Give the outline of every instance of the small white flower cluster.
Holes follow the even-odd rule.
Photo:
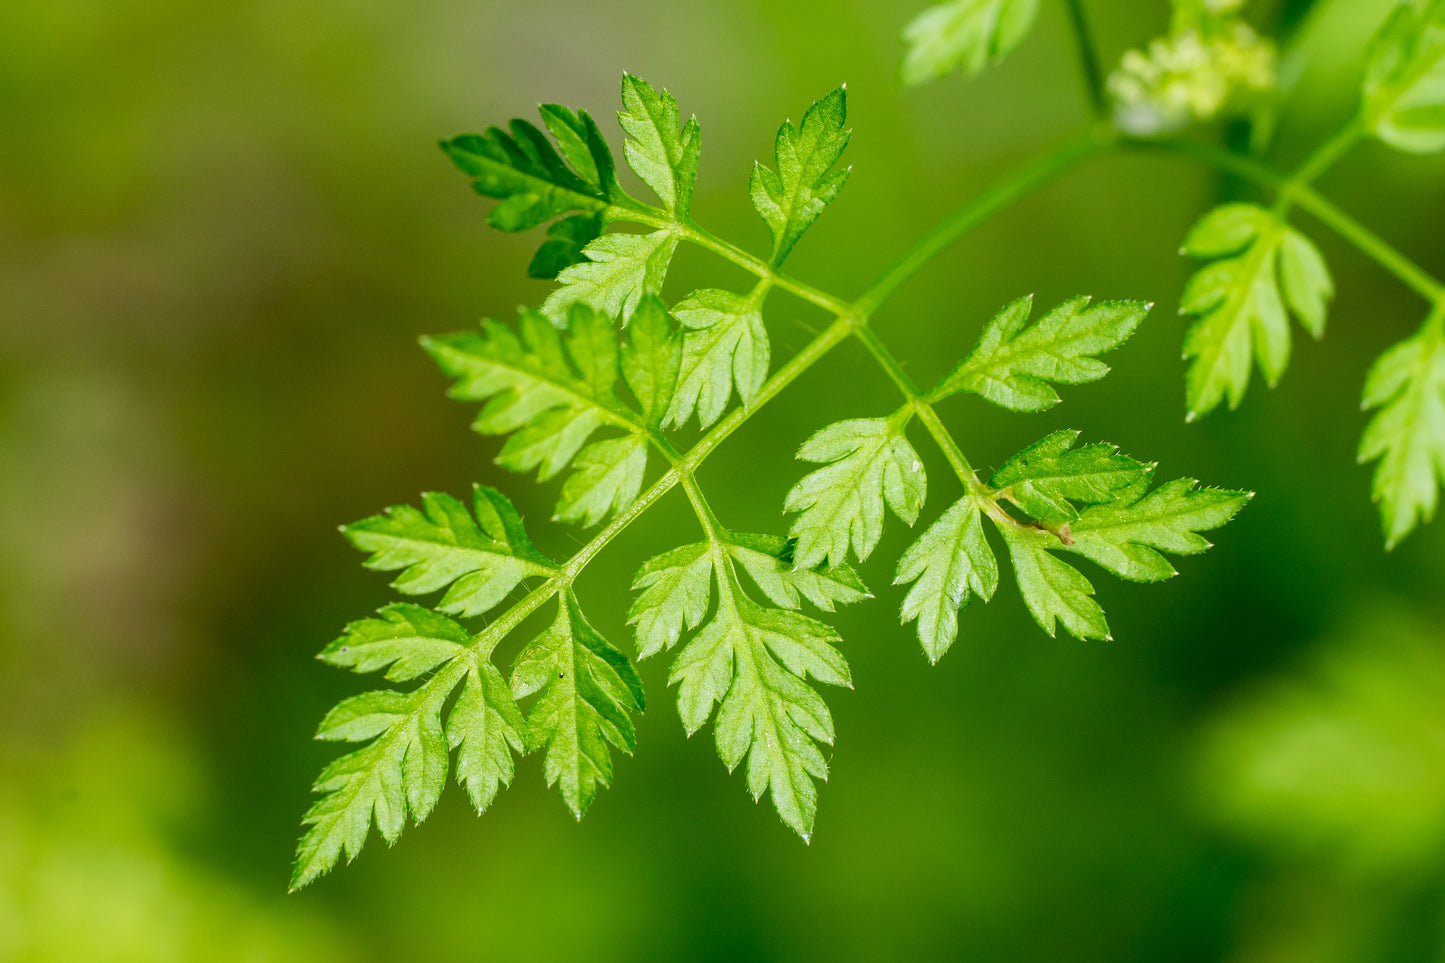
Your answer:
[[[1248,25],[1229,16],[1242,6],[1242,0],[1204,0],[1210,12],[1227,16],[1228,20],[1205,32],[1194,25],[1175,31],[1170,37],[1153,41],[1146,52],[1133,50],[1126,53],[1119,68],[1109,77],[1108,88],[1115,105],[1115,123],[1126,133],[1147,136],[1180,129],[1193,123],[1211,120],[1226,110],[1237,110],[1274,87],[1276,57],[1273,43],[1255,33]]]

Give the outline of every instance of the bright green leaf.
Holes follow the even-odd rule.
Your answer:
[[[628,712],[643,710],[645,703],[641,682],[630,660],[595,631],[584,617],[570,589],[560,599],[558,615],[552,626],[527,644],[515,661],[511,684],[518,700],[534,694],[538,696],[527,711],[527,743],[530,751],[545,750],[544,771],[549,786],[556,785],[569,808],[579,820],[602,787],[611,785],[612,765],[608,744],[631,754],[636,745],[635,730]]]
[[[474,494],[475,521],[461,502],[449,495],[432,493],[423,495],[423,510],[404,505],[345,527],[342,531],[357,548],[372,553],[365,563],[369,569],[384,571],[403,570],[392,585],[405,594],[423,594],[451,586],[437,607],[445,612],[465,616],[481,615],[502,601],[524,578],[552,576],[556,567],[533,547],[512,504],[499,491],[478,485]]]
[[[1363,407],[1379,410],[1364,433],[1359,450],[1360,462],[1380,459],[1374,476],[1373,495],[1379,506],[1387,545],[1393,547],[1419,524],[1432,521],[1439,502],[1439,486],[1445,483],[1445,336],[1441,332],[1445,322],[1445,309],[1438,309],[1423,332],[1389,349],[1374,363],[1364,387]]]
[[[573,472],[564,484],[557,509],[557,518],[563,521],[578,522],[587,527],[594,526],[610,515],[622,512],[635,501],[643,483],[647,459],[647,440],[636,434],[592,443],[577,456]]]
[[[583,248],[584,259],[565,268],[557,276],[559,286],[545,301],[541,310],[555,324],[561,326],[572,305],[585,304],[606,315],[621,318],[625,325],[644,296],[659,293],[678,242],[673,231],[664,229],[647,234],[610,233],[598,237]]]
[[[973,594],[988,602],[998,587],[999,575],[997,560],[983,533],[981,512],[969,497],[958,501],[914,542],[899,561],[894,584],[913,583],[901,606],[901,623],[916,621],[919,639],[930,662],[936,663],[957,638],[958,614]]]
[[[990,481],[990,487],[1001,490],[1033,518],[1047,522],[1068,522],[1077,519],[1079,513],[1071,503],[1100,504],[1123,498],[1132,502],[1147,488],[1152,467],[1120,454],[1113,445],[1095,444],[1076,449],[1071,448],[1081,433],[1067,430],[1054,433],[1015,455],[996,471]]]
[[[1334,294],[1333,283],[1321,255],[1311,242],[1267,210],[1248,204],[1229,204],[1211,211],[1191,230],[1182,252],[1195,257],[1215,259],[1192,277],[1181,299],[1181,312],[1199,317],[1185,338],[1185,357],[1194,359],[1187,376],[1187,400],[1190,420],[1211,410],[1227,397],[1232,409],[1242,400],[1250,379],[1251,361],[1256,359],[1270,386],[1276,384],[1288,365],[1291,343],[1286,304],[1315,338],[1323,335],[1327,304]]]
[[[928,9],[913,19],[904,30],[903,40],[907,48],[901,70],[901,81],[907,87],[937,79],[960,69],[971,76],[1009,54],[1026,36],[1037,14],[1039,0],[951,0]]]
[[[676,386],[682,354],[682,338],[668,318],[667,310],[656,297],[643,298],[627,330],[627,340],[622,348],[620,361],[623,377],[637,402],[645,423],[653,427],[659,426],[670,407]]]
[[[700,129],[695,117],[689,119],[679,132],[679,111],[675,99],[666,89],[660,92],[644,81],[627,73],[622,84],[623,111],[618,114],[619,123],[630,138],[624,146],[624,153],[630,167],[657,195],[668,210],[684,216],[688,213],[697,172],[700,149]]]
[[[839,87],[809,108],[798,127],[786,121],[779,130],[775,143],[776,173],[758,162],[753,169],[750,186],[754,207],[769,227],[773,242],[771,262],[774,266],[781,264],[799,239],[841,190],[851,169],[833,171],[852,135],[846,128],[846,87]]]
[[[857,419],[831,424],[810,437],[799,450],[797,458],[825,465],[803,478],[788,494],[784,510],[798,514],[790,533],[797,539],[795,565],[809,569],[825,561],[835,566],[844,564],[850,548],[860,560],[866,559],[882,535],[885,502],[899,518],[912,526],[926,497],[926,474],[918,456],[897,422],[883,419]]]
[[[1400,4],[1371,44],[1363,90],[1364,114],[1369,129],[1390,146],[1413,153],[1434,153],[1445,149],[1445,0],[1426,0]]]
[[[466,789],[475,809],[480,813],[490,805],[500,788],[509,785],[514,773],[513,752],[522,753],[526,750],[525,733],[526,725],[509,686],[496,667],[487,661],[481,661],[468,675],[447,719],[446,732],[450,746],[457,751],[456,780]]]
[[[473,640],[471,633],[454,621],[427,608],[407,603],[396,603],[379,610],[383,618],[361,620],[349,624],[343,634],[320,653],[319,658],[327,663],[362,673],[388,668],[385,676],[389,681],[402,682],[414,679],[459,655]]]
[[[1000,529],[1008,546],[1018,585],[1027,607],[1040,626],[1052,637],[1056,632],[1056,624],[1062,623],[1065,629],[1080,639],[1111,639],[1104,613],[1095,600],[1093,586],[1079,571],[1051,554],[1051,549],[1061,546],[1059,540],[1051,534],[1014,525],[1002,525]]]
[[[709,544],[704,542],[678,548],[653,558],[646,562],[634,578],[633,589],[639,593],[630,610],[628,622],[636,627],[638,658],[645,659],[665,649],[671,649],[680,639],[683,631],[695,628],[707,613],[711,596],[713,562]]]
[[[851,604],[871,596],[856,572],[848,565],[820,565],[814,568],[801,568],[794,565],[796,544],[793,540],[775,536],[729,532],[726,536],[728,554],[740,565],[774,604],[789,609],[798,610],[804,598],[823,611],[832,612],[837,604]]]
[[[1006,306],[986,327],[975,349],[930,395],[934,401],[962,391],[975,394],[998,405],[1018,411],[1035,411],[1049,408],[1061,400],[1051,384],[1084,384],[1102,379],[1111,370],[1094,356],[1118,348],[1135,330],[1152,306],[1141,302],[1102,302],[1091,306],[1089,297],[1076,297],[1060,305],[1035,324],[1026,326],[1032,310],[1032,297],[1024,297]]]
[[[696,412],[703,428],[709,427],[723,414],[735,385],[743,404],[750,404],[767,376],[770,356],[770,344],[761,313],[762,288],[747,298],[724,290],[696,291],[674,307],[673,314],[684,327],[683,348],[676,390],[666,421],[671,425],[682,425]]]

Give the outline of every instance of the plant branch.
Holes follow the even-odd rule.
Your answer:
[[[1076,42],[1082,74],[1093,115],[1097,120],[1104,120],[1110,114],[1104,83],[1104,76],[1096,44],[1081,0],[1065,0],[1065,6],[1069,15],[1070,23]]]

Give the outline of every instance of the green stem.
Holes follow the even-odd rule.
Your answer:
[[[956,241],[997,212],[1012,205],[1029,192],[1061,176],[1104,150],[1111,141],[1099,130],[1093,130],[1088,134],[1068,143],[1017,171],[957,210],[910,249],[871,286],[854,304],[855,311],[867,318],[903,283]]]
[[[1093,114],[1099,121],[1108,117],[1109,109],[1104,82],[1104,76],[1097,50],[1084,8],[1082,0],[1064,0],[1069,15],[1070,23],[1076,42],[1082,73]]]
[[[1264,164],[1208,143],[1190,138],[1167,140],[1132,140],[1121,142],[1124,147],[1137,150],[1154,150],[1191,158],[1249,180],[1266,189],[1290,194],[1294,204],[1312,215],[1431,303],[1445,299],[1445,285],[1373,232],[1306,184],[1292,183],[1290,179]]]

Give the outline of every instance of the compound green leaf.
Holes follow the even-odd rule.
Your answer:
[[[633,589],[639,593],[631,606],[628,623],[635,626],[638,659],[644,659],[676,645],[684,631],[694,629],[706,615],[710,602],[713,571],[713,561],[709,544],[704,542],[681,547],[655,557],[645,563],[634,578]]]
[[[775,146],[776,172],[759,163],[755,165],[750,182],[750,190],[754,206],[769,228],[773,239],[772,265],[780,265],[800,238],[841,190],[851,169],[833,171],[850,139],[851,131],[846,129],[846,87],[839,87],[809,108],[798,127],[786,121],[778,131]]]
[[[560,600],[558,615],[552,626],[527,644],[515,661],[511,683],[516,699],[537,695],[526,715],[528,751],[544,750],[544,772],[549,786],[556,785],[569,808],[579,820],[602,787],[609,786],[613,775],[609,744],[630,754],[635,748],[635,730],[628,712],[643,710],[645,703],[641,682],[629,659],[595,631],[583,616],[573,593],[568,589]]]
[[[1427,0],[1417,3],[1401,3],[1371,44],[1363,90],[1364,114],[1369,129],[1387,144],[1399,150],[1415,153],[1435,153],[1445,148],[1445,1]]]
[[[1051,384],[1083,384],[1101,379],[1111,370],[1094,356],[1118,348],[1136,329],[1153,305],[1140,302],[1102,302],[1091,306],[1089,297],[1076,297],[1060,305],[1032,326],[1026,326],[1032,309],[1032,296],[1019,299],[1005,307],[986,327],[975,349],[929,396],[934,401],[962,391],[975,394],[998,405],[1021,412],[1047,409],[1061,400]]]
[[[1084,509],[1069,527],[1069,537],[1059,548],[1088,558],[1122,579],[1145,582],[1161,581],[1178,573],[1161,553],[1180,555],[1200,554],[1212,545],[1197,533],[1221,527],[1233,518],[1253,496],[1245,492],[1198,488],[1194,479],[1178,479],[1166,483],[1138,499],[1095,504]]]
[[[520,754],[526,751],[526,724],[505,679],[494,665],[487,661],[479,661],[478,665],[469,671],[446,722],[446,732],[451,748],[457,751],[455,768],[457,781],[465,788],[475,809],[480,813],[490,805],[500,788],[509,785],[514,774],[513,752]]]
[[[647,234],[610,233],[598,237],[583,248],[584,259],[561,270],[557,277],[559,285],[545,301],[541,310],[554,324],[561,326],[573,305],[584,304],[610,317],[620,317],[624,325],[628,322],[644,296],[659,294],[678,241],[671,230],[660,230]]]
[[[900,623],[916,622],[918,636],[929,661],[935,664],[951,646],[957,636],[959,612],[974,594],[987,602],[998,588],[999,574],[997,560],[983,533],[981,511],[969,497],[957,502],[910,546],[898,563],[894,585],[913,583],[901,606]]]
[[[668,425],[682,425],[696,412],[701,426],[706,429],[722,415],[732,394],[734,383],[743,404],[751,404],[767,375],[770,357],[770,344],[761,313],[762,289],[747,297],[723,290],[708,289],[694,292],[674,307],[673,314],[684,327],[682,353],[676,389],[666,420]]]
[[[385,678],[394,682],[411,681],[461,654],[473,640],[471,633],[454,621],[429,609],[409,603],[396,603],[379,610],[382,618],[360,620],[347,625],[344,633],[319,654],[318,659],[362,674],[387,668]]]
[[[621,366],[623,377],[637,402],[645,423],[654,428],[659,426],[670,407],[676,386],[682,357],[682,338],[668,317],[666,309],[656,297],[643,298],[627,330],[627,340],[621,350]]]
[[[1438,506],[1440,485],[1445,483],[1445,336],[1441,335],[1442,317],[1440,308],[1422,333],[1392,347],[1375,362],[1366,381],[1362,405],[1367,409],[1379,409],[1363,435],[1359,451],[1360,462],[1380,459],[1374,476],[1373,495],[1379,506],[1387,545],[1393,547],[1419,524],[1431,522]]]
[[[1018,585],[1027,607],[1040,626],[1052,637],[1060,622],[1068,632],[1081,639],[1111,639],[1109,629],[1103,612],[1095,600],[1093,586],[1079,571],[1053,555],[1050,550],[1061,545],[1053,534],[1012,525],[1003,525],[1000,529],[1008,546]]]
[[[803,598],[823,611],[832,612],[837,604],[851,604],[871,596],[855,571],[848,565],[820,565],[815,568],[800,568],[794,565],[796,544],[793,540],[769,535],[738,533],[728,533],[725,540],[728,553],[748,574],[768,598],[776,605],[793,610],[800,609]]]
[[[1185,339],[1185,357],[1194,359],[1187,376],[1187,400],[1190,420],[1210,411],[1227,397],[1232,409],[1242,400],[1250,380],[1251,362],[1256,359],[1270,386],[1276,384],[1288,365],[1292,345],[1286,305],[1315,338],[1323,336],[1327,304],[1334,294],[1333,284],[1323,258],[1313,244],[1266,209],[1246,204],[1229,204],[1211,211],[1193,228],[1183,247],[1184,254],[1215,260],[1192,276],[1181,299],[1181,312],[1198,316]]]
[[[618,114],[619,123],[630,138],[624,146],[624,153],[630,167],[659,197],[667,210],[684,216],[688,213],[698,168],[700,149],[700,129],[695,117],[689,119],[679,132],[679,110],[674,98],[667,90],[658,91],[645,81],[626,73],[622,85],[623,111]]]
[[[423,494],[423,509],[401,505],[343,528],[344,535],[359,549],[372,553],[364,565],[379,571],[404,570],[391,585],[406,594],[424,594],[450,586],[438,606],[442,611],[463,616],[481,615],[499,603],[526,577],[552,577],[557,567],[533,547],[512,504],[497,490],[478,485],[474,493],[475,521],[464,505],[452,496],[434,493]]]
[[[564,484],[558,506],[558,519],[591,527],[612,514],[620,513],[632,504],[641,490],[646,468],[648,441],[637,435],[628,435],[592,443],[577,456],[573,472]]]
[[[669,683],[679,684],[679,710],[689,736],[715,715],[714,733],[718,752],[730,772],[746,759],[748,787],[756,800],[768,791],[782,820],[806,840],[811,836],[816,810],[816,780],[827,779],[827,762],[817,744],[831,744],[835,736],[831,715],[821,697],[804,681],[810,676],[826,684],[852,686],[847,664],[835,647],[838,637],[829,627],[792,611],[765,609],[748,599],[729,572],[724,598],[712,620],[683,648],[673,667]]]
[[[896,421],[881,419],[857,419],[831,424],[810,437],[799,450],[797,458],[825,465],[803,478],[788,494],[784,510],[798,514],[790,532],[796,540],[795,566],[807,569],[824,562],[837,567],[845,563],[850,548],[860,560],[866,559],[882,535],[885,502],[899,518],[912,526],[926,497],[926,473],[918,456]]]
[[[1033,518],[1051,523],[1070,522],[1078,518],[1078,510],[1070,503],[1099,504],[1123,499],[1134,501],[1148,486],[1152,467],[1123,455],[1112,445],[1096,444],[1073,449],[1080,432],[1064,430],[1054,433],[1015,455],[996,471],[989,482],[991,487],[1002,491]]]
[[[959,69],[972,76],[1009,54],[1026,36],[1037,14],[1039,0],[954,0],[929,8],[910,22],[904,30],[903,40],[907,48],[901,68],[901,81],[907,87],[938,79]]]

